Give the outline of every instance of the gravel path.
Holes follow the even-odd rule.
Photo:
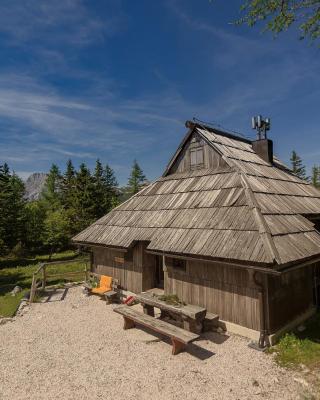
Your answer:
[[[181,399],[185,400],[198,399],[242,399],[302,399],[306,392],[300,384],[295,381],[292,373],[280,368],[273,362],[271,357],[247,347],[248,342],[245,338],[210,333],[190,347],[189,351],[172,357],[170,344],[141,329],[133,329],[124,331],[122,317],[112,311],[113,305],[107,305],[97,297],[85,297],[79,287],[69,289],[63,301],[53,298],[51,302],[33,305],[22,317],[18,317],[12,322],[0,326],[0,399],[16,400],[21,399],[108,399],[112,400],[151,399]]]

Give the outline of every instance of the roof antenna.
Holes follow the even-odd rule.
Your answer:
[[[260,115],[252,117],[252,129],[253,129],[257,130],[258,134],[258,140],[267,139],[267,131],[269,131],[270,130],[271,122],[270,118],[268,118],[262,119],[264,118]]]

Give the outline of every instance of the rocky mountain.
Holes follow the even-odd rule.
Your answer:
[[[46,181],[47,175],[46,173],[33,173],[33,174],[29,176],[27,180],[25,182],[25,192],[26,190],[25,198],[29,201],[38,200],[43,189],[44,185]]]

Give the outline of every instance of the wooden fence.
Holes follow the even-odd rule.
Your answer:
[[[38,268],[33,274],[31,287],[29,299],[29,303],[33,303],[38,289],[45,290],[47,282],[50,278],[58,278],[62,279],[69,278],[83,274],[84,280],[88,280],[89,275],[90,271],[90,266],[88,269],[88,264],[90,264],[90,260],[86,259],[82,260],[69,260],[50,262],[40,263]],[[68,264],[72,264],[74,263],[85,263],[85,269],[77,271],[64,272],[56,273],[52,274],[48,273],[47,268],[54,265]]]

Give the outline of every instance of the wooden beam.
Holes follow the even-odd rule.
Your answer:
[[[236,267],[263,272],[268,274],[281,276],[281,272],[277,270],[271,268],[250,265],[229,261],[217,259],[210,259],[203,257],[196,257],[171,253],[168,253],[160,251],[159,252],[152,250],[147,250],[146,252],[150,254],[163,256],[165,257],[176,258],[185,260],[196,261],[203,261],[211,263],[220,263],[230,267]],[[271,266],[274,265],[273,263]]]

